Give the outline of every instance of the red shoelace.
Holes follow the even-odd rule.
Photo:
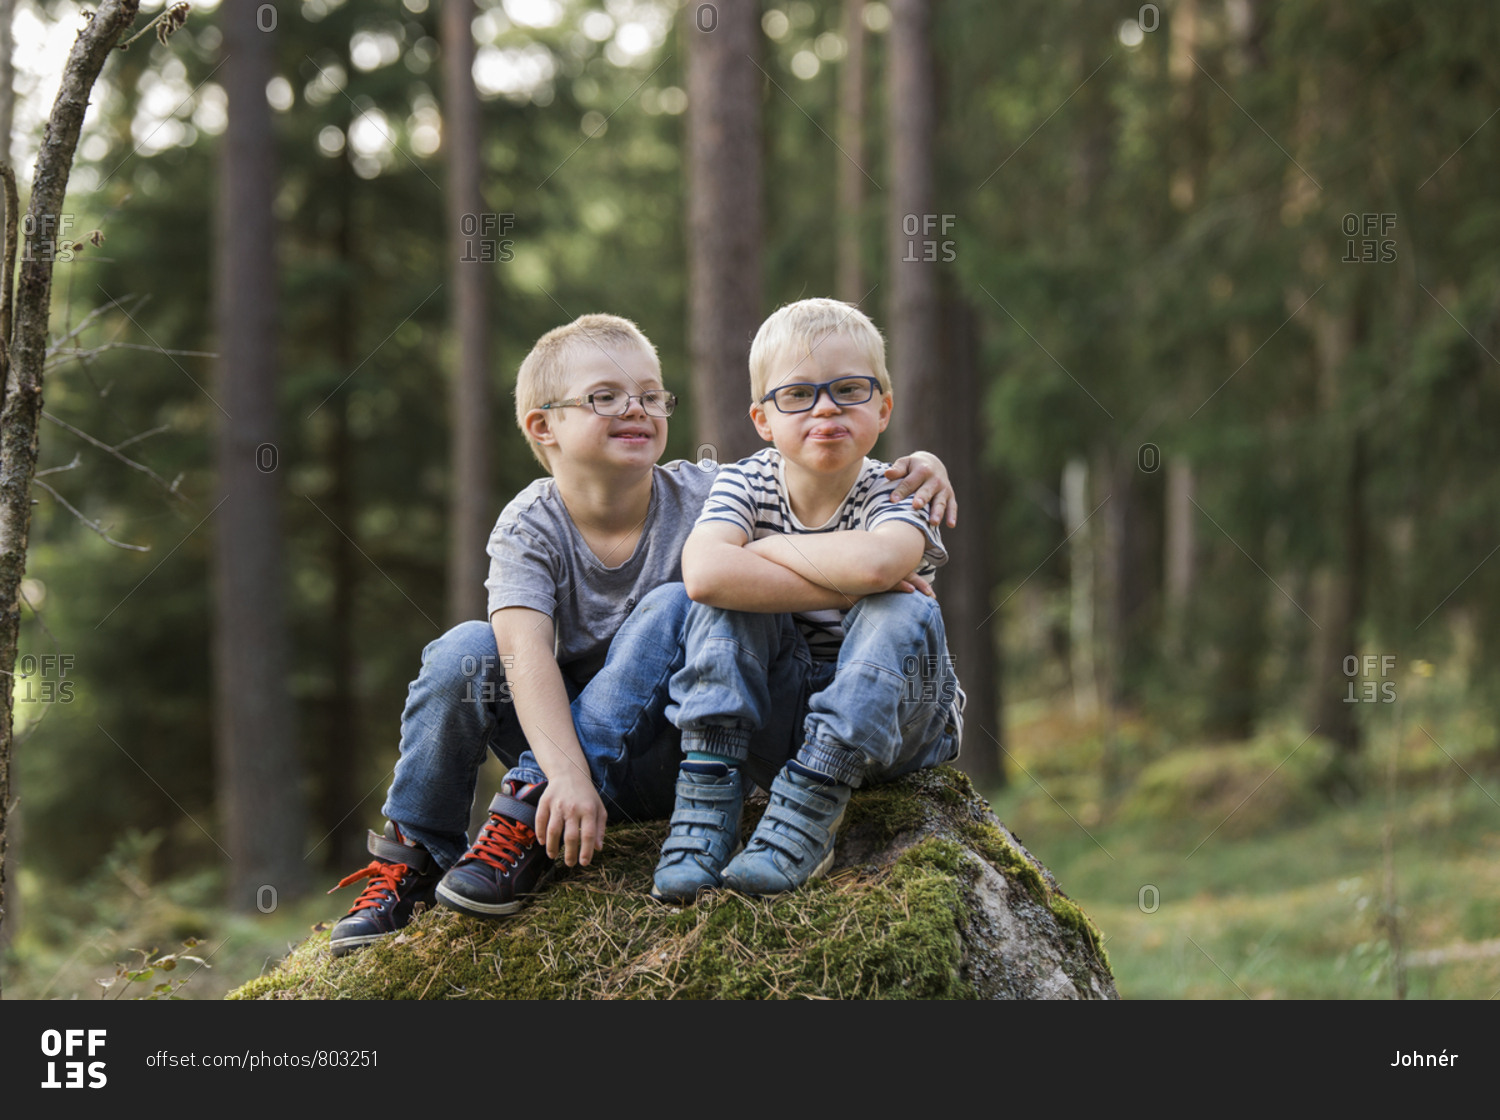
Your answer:
[[[516,865],[525,848],[535,843],[537,839],[533,829],[521,823],[502,816],[492,814],[466,858],[478,859],[503,872]]]
[[[350,913],[363,909],[381,906],[386,900],[386,895],[396,896],[401,879],[410,871],[408,865],[375,860],[365,867],[346,877],[327,893],[330,894],[363,878],[371,879],[369,883],[351,908]]]

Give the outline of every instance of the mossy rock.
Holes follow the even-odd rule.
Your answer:
[[[491,924],[440,908],[421,914],[397,936],[341,958],[331,957],[327,929],[315,933],[274,970],[229,994],[231,999],[821,998],[1118,998],[1099,934],[1086,915],[1059,890],[1051,874],[1002,826],[962,773],[945,767],[854,793],[829,875],[787,895],[759,901],[727,891],[704,895],[694,907],[665,906],[647,896],[666,823],[615,826],[591,867],[565,872],[519,914]],[[746,832],[765,803],[747,805]]]

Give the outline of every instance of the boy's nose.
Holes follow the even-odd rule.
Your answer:
[[[641,396],[635,395],[627,395],[627,403],[625,412],[621,415],[636,415],[647,416]]]
[[[817,396],[813,408],[814,414],[833,414],[841,411],[841,407],[834,401],[831,388],[827,387],[820,387],[817,391]]]

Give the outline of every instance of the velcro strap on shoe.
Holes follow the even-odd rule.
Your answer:
[[[775,796],[784,800],[819,822],[836,814],[840,808],[838,799],[815,791],[802,789],[789,783],[778,783],[778,787],[774,791]],[[777,807],[773,799],[772,809]]]
[[[725,828],[725,814],[721,810],[689,808],[679,808],[674,811],[670,820],[671,826],[686,825],[696,825],[719,829]]]
[[[662,849],[663,854],[678,852],[688,852],[696,854],[706,854],[710,852],[712,847],[711,838],[702,836],[682,835],[674,835],[668,837],[663,844]]]
[[[728,800],[742,797],[742,786],[736,775],[735,780],[721,781],[702,781],[694,780],[690,777],[680,777],[676,784],[676,790],[679,796],[694,800]]]
[[[419,846],[409,846],[399,841],[388,838],[371,830],[368,834],[367,848],[369,852],[377,858],[387,862],[404,864],[420,874],[426,874],[432,871],[434,866],[433,859],[426,849]]]
[[[520,822],[535,831],[536,807],[503,793],[496,793],[489,806],[489,812]]]

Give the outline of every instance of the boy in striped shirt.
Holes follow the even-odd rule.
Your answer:
[[[891,502],[883,465],[866,457],[890,419],[893,399],[880,332],[859,309],[833,299],[811,299],[784,306],[761,326],[751,348],[752,420],[773,447],[721,470],[682,554],[683,577],[692,603],[685,629],[685,667],[671,679],[672,718],[680,729],[686,758],[679,772],[672,826],[655,874],[654,896],[669,901],[691,901],[701,889],[725,886],[759,896],[791,890],[824,872],[832,861],[835,835],[853,788],[952,760],[960,750],[963,699],[946,648],[942,619],[927,580],[947,558],[937,527],[907,502]],[[770,802],[759,826],[738,856],[739,820],[747,777],[767,784],[747,744],[791,707],[798,715],[784,761],[769,782]]]

